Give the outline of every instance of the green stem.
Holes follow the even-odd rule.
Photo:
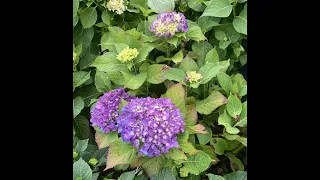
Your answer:
[[[236,5],[238,0],[235,0],[233,7],[233,13],[234,17],[236,17],[236,13],[235,8]]]

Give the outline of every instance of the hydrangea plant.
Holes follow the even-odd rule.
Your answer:
[[[107,179],[228,179],[246,178],[247,160],[247,102],[246,98],[247,90],[246,78],[240,73],[247,62],[247,0],[208,0],[204,1],[194,0],[73,0],[73,102],[74,106],[73,113],[74,142],[73,147],[74,179],[86,179],[90,180]]]

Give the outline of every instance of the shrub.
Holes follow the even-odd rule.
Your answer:
[[[246,179],[247,140],[246,136],[247,124],[247,81],[239,71],[247,62],[246,46],[247,34],[247,0],[94,0],[73,0],[73,117],[73,131],[74,135],[73,150],[73,179],[91,180],[102,179],[224,179]]]

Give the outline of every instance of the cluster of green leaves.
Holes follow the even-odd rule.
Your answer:
[[[74,107],[73,112],[74,142],[74,180],[109,179],[199,179],[204,176],[213,179],[246,179],[246,156],[247,102],[245,98],[247,91],[247,82],[238,70],[247,63],[246,45],[247,33],[247,9],[246,0],[128,0],[127,9],[121,16],[106,9],[107,0],[73,0],[73,45],[74,49],[73,74]],[[179,148],[174,148],[162,156],[150,158],[137,154],[137,150],[131,144],[123,142],[117,132],[103,133],[97,128],[93,129],[89,124],[90,111],[99,97],[104,93],[120,87],[126,87],[129,93],[141,97],[168,97],[180,110],[186,123],[185,132],[178,135]],[[159,13],[174,11],[182,12],[188,20],[188,33],[176,33],[172,38],[159,38],[150,33],[149,26]],[[125,47],[136,48],[139,53],[133,60],[125,63],[117,60],[117,56]],[[185,81],[187,74],[194,70],[203,77],[199,82],[189,83]]]

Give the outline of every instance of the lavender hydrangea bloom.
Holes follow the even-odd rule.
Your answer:
[[[111,131],[116,131],[117,129],[116,119],[119,115],[118,108],[122,98],[127,101],[129,102],[130,100],[135,98],[135,96],[127,94],[124,88],[119,88],[109,92],[105,93],[97,102],[90,112],[91,113],[91,117],[90,121],[92,124],[92,126],[98,126],[101,130],[102,132],[107,133]]]
[[[153,21],[150,27],[150,31],[152,32],[157,36],[162,37],[160,36],[171,37],[177,32],[187,32],[188,30],[188,25],[187,21],[185,17],[182,13],[178,13],[174,11],[175,12],[167,13],[160,13],[157,17],[157,19]]]
[[[159,98],[157,99],[148,97],[146,98],[138,98],[131,100],[132,101],[122,108],[122,113],[117,119],[117,124],[119,125],[118,132],[121,133],[122,139],[125,142],[131,142],[133,146],[139,150],[139,154],[144,154],[150,157],[157,156],[164,153],[168,153],[169,148],[178,147],[178,144],[176,134],[184,132],[185,123],[179,109],[174,106],[169,98]]]

